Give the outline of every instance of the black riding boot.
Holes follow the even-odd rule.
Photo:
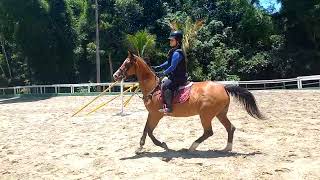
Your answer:
[[[173,94],[172,90],[168,89],[166,89],[164,93],[164,98],[166,105],[166,109],[164,109],[165,111],[163,112],[167,113],[171,113],[173,111],[172,106],[172,101],[173,97],[172,99]]]

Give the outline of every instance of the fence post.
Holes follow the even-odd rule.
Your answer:
[[[301,77],[297,77],[297,83],[298,89],[302,89],[302,82]]]
[[[121,82],[121,86],[120,84],[121,88],[120,86],[121,96],[121,115],[123,115],[123,111],[124,107],[123,102],[124,97],[123,96],[123,85],[124,87],[123,83],[123,79]]]

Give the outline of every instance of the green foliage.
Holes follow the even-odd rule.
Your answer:
[[[187,16],[182,19],[179,16],[179,14],[174,14],[172,18],[170,19],[165,19],[165,20],[168,24],[170,27],[172,31],[181,30],[183,33],[183,47],[185,52],[189,52],[187,51],[191,48],[192,42],[195,38],[199,29],[201,29],[203,25],[203,21],[202,20],[198,20],[194,22],[190,16]],[[183,16],[185,15],[184,13]]]
[[[277,22],[281,24],[281,28],[285,30],[284,34],[285,36],[285,53],[283,54],[284,58],[289,60],[287,66],[291,66],[290,70],[292,74],[306,75],[311,74],[319,74],[320,64],[320,53],[320,3],[318,0],[308,1],[302,1],[294,0],[290,1],[286,0],[281,0],[283,6],[280,13],[284,16]]]
[[[73,70],[73,51],[76,39],[74,30],[72,29],[71,18],[71,14],[63,0],[49,1],[28,1],[28,3],[22,3],[15,0],[3,0],[1,5],[3,13],[7,14],[8,19],[3,19],[10,21],[6,24],[13,29],[14,34],[5,34],[5,39],[13,40],[12,50],[18,51],[23,58],[16,58],[20,60],[26,61],[30,69],[31,75],[34,83],[60,83],[73,81],[72,68]],[[16,74],[17,78],[20,75]],[[9,58],[12,60],[13,57]]]
[[[115,10],[116,16],[115,14],[117,21],[119,27],[120,25],[122,31],[129,33],[131,33],[135,32],[141,28],[140,24],[135,24],[140,21],[141,21],[143,14],[143,9],[137,1],[138,0],[116,0],[115,3]]]
[[[149,52],[147,51],[152,51],[155,45],[156,36],[149,34],[147,30],[141,30],[143,31],[139,31],[133,35],[127,35],[127,40],[129,44],[135,51],[140,57],[144,57],[145,53]]]
[[[166,57],[166,53],[169,49],[167,38],[170,32],[170,28],[183,30],[185,35],[184,46],[187,50],[188,67],[191,78],[196,81],[205,80],[242,80],[283,78],[304,75],[319,74],[320,64],[320,2],[316,0],[311,1],[291,0],[279,0],[282,5],[281,11],[273,14],[271,9],[263,10],[257,0],[252,1],[244,0],[185,0],[181,1],[157,0],[98,0],[99,16],[100,45],[101,67],[102,81],[111,81],[108,60],[110,54],[114,68],[118,67],[126,55],[129,46],[142,56],[147,54],[154,64],[162,62]],[[95,81],[95,53],[96,49],[95,36],[95,8],[93,0],[34,0],[30,1],[10,0],[0,0],[0,86],[46,83],[75,83]]]

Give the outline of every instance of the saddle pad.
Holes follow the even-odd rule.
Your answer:
[[[178,90],[174,93],[173,101],[171,102],[174,104],[178,104],[186,102],[189,99],[190,95],[191,88],[193,84],[193,82],[191,82],[184,86],[180,86]],[[159,97],[159,101],[162,102],[164,102],[164,99],[162,93]]]

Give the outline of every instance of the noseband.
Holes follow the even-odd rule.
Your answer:
[[[128,75],[127,76],[127,71],[130,67],[134,65],[134,62],[131,60],[127,59],[125,63],[119,68],[119,71],[120,77],[126,79]]]
[[[135,61],[131,59],[127,58],[129,59],[126,59],[122,66],[118,69],[119,73],[119,76],[122,78],[126,79],[128,77],[127,72],[127,70],[135,64]],[[138,96],[145,101],[149,99],[151,99],[155,92],[159,89],[161,89],[161,83],[160,79],[156,77],[155,75],[156,85],[151,92],[147,93],[147,95],[142,97],[141,98],[138,94]]]

